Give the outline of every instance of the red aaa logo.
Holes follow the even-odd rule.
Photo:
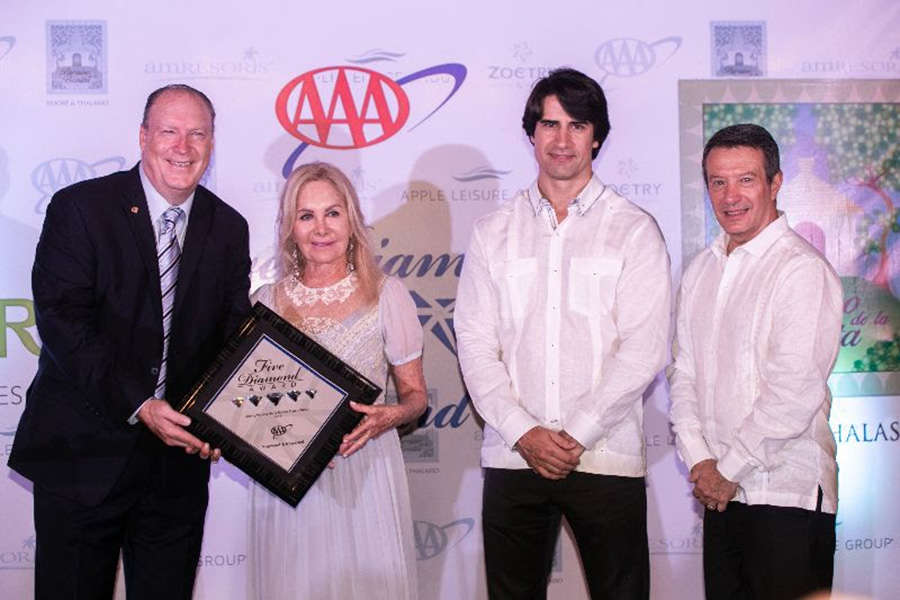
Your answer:
[[[409,100],[399,84],[384,75],[374,71],[357,67],[326,67],[305,73],[291,80],[281,91],[276,100],[276,114],[280,124],[292,135],[309,144],[329,148],[358,148],[378,143],[392,136],[402,128],[409,115]],[[332,136],[333,127],[340,133]],[[345,142],[344,136],[349,136],[350,140]]]

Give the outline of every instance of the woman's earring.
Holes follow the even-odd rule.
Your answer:
[[[294,274],[297,279],[301,278],[303,267],[303,258],[297,246],[295,246],[293,251],[294,265]]]
[[[347,269],[348,273],[355,271],[355,265],[353,259],[353,253],[355,246],[353,238],[352,237],[349,241],[347,249]]]

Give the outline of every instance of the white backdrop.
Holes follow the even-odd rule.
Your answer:
[[[655,216],[666,238],[677,284],[683,262],[678,80],[715,78],[721,72],[723,43],[713,36],[712,22],[746,21],[762,36],[745,42],[760,76],[772,79],[897,79],[900,75],[900,5],[892,0],[845,2],[759,0],[740,7],[720,2],[602,2],[379,2],[352,4],[258,1],[245,4],[159,1],[152,4],[6,0],[0,6],[0,398],[0,532],[0,588],[8,599],[31,596],[34,548],[30,484],[4,466],[40,346],[33,318],[29,273],[46,203],[53,192],[75,181],[131,167],[139,158],[138,127],[146,94],[165,83],[184,82],[206,91],[217,107],[216,148],[206,185],[244,214],[250,223],[254,287],[270,277],[273,226],[285,164],[322,159],[342,166],[357,185],[385,269],[402,277],[415,296],[426,332],[426,372],[431,405],[421,427],[403,440],[412,496],[422,598],[485,598],[480,532],[480,428],[459,379],[452,328],[453,305],[460,264],[474,220],[531,182],[537,172],[519,121],[532,81],[559,65],[574,66],[602,82],[609,101],[613,131],[593,166],[600,177]],[[835,589],[884,599],[897,597],[900,528],[897,442],[900,437],[900,400],[896,395],[836,397],[831,424],[839,438],[840,490]],[[700,509],[689,495],[684,466],[677,461],[667,420],[667,386],[661,376],[645,395],[652,598],[702,598]],[[210,506],[196,592],[199,599],[242,599],[246,565],[246,477],[222,462],[213,469]],[[278,95],[296,77],[324,68],[313,80],[327,104],[343,72],[353,98],[337,108],[362,107],[365,81],[385,78],[386,110],[370,103],[359,134],[337,123],[326,148],[314,143],[295,155],[301,141],[279,124],[278,106],[293,120],[299,88],[280,105]],[[562,537],[550,587],[551,598],[586,598],[577,556],[568,534]],[[302,123],[299,131],[315,143],[322,132]],[[299,118],[315,120],[307,102]],[[897,189],[886,191],[897,205]]]

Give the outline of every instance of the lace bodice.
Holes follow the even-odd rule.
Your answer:
[[[293,274],[274,284],[266,284],[251,296],[251,302],[260,301],[381,387],[386,384],[388,363],[401,364],[421,356],[422,334],[415,306],[403,284],[395,278],[386,278],[382,284],[377,304],[366,305],[358,288],[355,274],[351,273],[340,281],[324,288],[307,288]]]

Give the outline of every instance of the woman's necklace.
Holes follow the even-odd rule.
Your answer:
[[[322,303],[327,305],[336,302],[341,303],[348,299],[358,286],[358,280],[355,273],[352,272],[337,282],[325,287],[314,288],[305,286],[294,273],[290,276],[285,289],[286,294],[295,305],[302,306]]]

